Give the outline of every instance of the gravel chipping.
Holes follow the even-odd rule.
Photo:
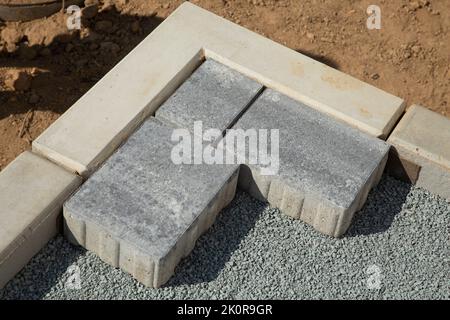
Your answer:
[[[449,247],[450,203],[423,190],[385,176],[375,190],[371,192],[365,207],[357,215],[350,229],[342,239],[335,239],[320,234],[304,223],[292,219],[241,192],[237,194],[231,205],[221,213],[213,227],[201,237],[191,255],[180,263],[173,278],[161,289],[148,289],[136,281],[129,275],[102,262],[96,255],[71,245],[60,236],[51,241],[0,293],[0,299],[345,299],[449,299]]]

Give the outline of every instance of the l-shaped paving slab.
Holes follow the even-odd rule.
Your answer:
[[[66,231],[71,241],[97,253],[103,260],[116,267],[120,267],[148,286],[158,287],[168,280],[180,259],[191,251],[197,239],[213,222],[217,213],[233,199],[241,163],[225,165],[219,164],[194,163],[194,154],[189,150],[189,163],[175,163],[172,154],[177,141],[172,141],[174,130],[182,128],[189,132],[195,121],[203,121],[206,129],[214,128],[226,133],[225,142],[230,134],[226,129],[231,125],[235,129],[277,129],[281,130],[280,172],[268,177],[259,174],[260,166],[243,163],[242,170],[250,168],[253,175],[240,175],[241,185],[254,184],[267,200],[293,217],[300,218],[325,234],[340,237],[348,228],[354,212],[362,206],[370,189],[377,181],[383,170],[389,147],[385,142],[358,131],[270,89],[266,90],[259,96],[261,86],[253,81],[214,61],[208,60],[156,111],[156,118],[150,117],[105,163],[64,206]],[[231,153],[228,145],[213,146],[219,151]],[[190,135],[186,138],[191,142],[196,139]],[[259,181],[270,181],[263,186]],[[195,145],[189,144],[189,148],[196,149]],[[244,188],[250,192],[256,188]],[[255,97],[253,104],[247,105]]]

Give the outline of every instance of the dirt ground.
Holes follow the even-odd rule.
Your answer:
[[[450,0],[420,0],[416,1],[400,0],[296,0],[288,1],[252,0],[197,0],[192,2],[221,16],[335,68],[405,99],[408,104],[419,103],[450,118],[449,94],[450,88],[449,54],[450,50]],[[98,4],[98,8],[91,6],[83,10],[81,31],[68,31],[66,24],[67,15],[62,12],[34,21],[0,23],[0,171],[19,154],[30,147],[31,142],[91,87],[176,8],[183,1],[131,0],[103,1]],[[366,28],[367,8],[371,3],[381,7],[381,30],[370,30]],[[85,0],[86,4],[90,5],[97,0]]]

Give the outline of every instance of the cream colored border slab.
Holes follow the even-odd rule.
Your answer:
[[[390,136],[387,142],[393,146],[401,160],[414,164],[417,176],[413,182],[418,186],[428,190],[445,198],[450,202],[450,119],[418,105],[413,105],[407,111]],[[397,174],[391,163],[387,170],[393,171],[394,175]],[[401,174],[399,178],[404,178]]]
[[[21,270],[26,263],[53,237],[60,231],[62,204],[82,182],[81,178],[42,158],[30,152],[25,151],[6,167],[0,174],[0,289],[17,273]]]
[[[404,110],[403,100],[318,62],[189,3],[185,2],[176,10],[126,57],[42,134],[33,143],[33,151],[44,155],[53,161],[71,170],[87,176],[116,149],[119,144],[127,137],[146,116],[153,114],[158,107],[195,68],[203,58],[209,57],[239,71],[261,83],[377,137],[385,138]]]
[[[388,142],[394,145],[409,151],[417,156],[425,158],[442,166],[450,171],[450,119],[419,105],[412,105],[398,124],[390,136]]]

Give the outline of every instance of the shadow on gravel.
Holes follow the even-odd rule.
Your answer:
[[[174,275],[165,286],[172,287],[183,285],[189,285],[214,281],[226,266],[235,250],[239,248],[241,242],[254,227],[259,217],[268,205],[251,197],[243,191],[238,190],[235,197],[228,207],[220,213],[212,227],[203,235],[199,239],[190,255],[183,260],[177,267]]]
[[[0,300],[32,300],[43,299],[48,292],[55,287],[71,265],[86,251],[80,247],[76,247],[67,242],[61,235],[53,239],[26,265],[22,271],[13,278],[4,288],[0,290]],[[41,276],[45,273],[45,277]]]
[[[402,208],[410,191],[411,191],[412,185],[396,179],[390,176],[384,175],[376,188],[371,191],[365,204],[361,211],[356,213],[351,226],[345,235],[345,237],[351,237],[363,235],[368,235],[382,233],[389,229],[396,215],[402,211]],[[395,188],[391,187],[393,186],[398,186]],[[392,183],[394,181],[397,183]]]
[[[206,283],[215,280],[228,263],[234,251],[239,248],[241,242],[254,227],[259,217],[268,205],[251,197],[243,191],[238,191],[233,201],[218,217],[215,223],[198,241],[192,253],[179,264],[173,277],[165,286],[170,287]],[[364,236],[386,232],[392,224],[396,215],[400,213],[412,186],[407,183],[399,181],[389,176],[384,175],[376,188],[372,190],[363,209],[356,214],[353,222],[345,237]]]

